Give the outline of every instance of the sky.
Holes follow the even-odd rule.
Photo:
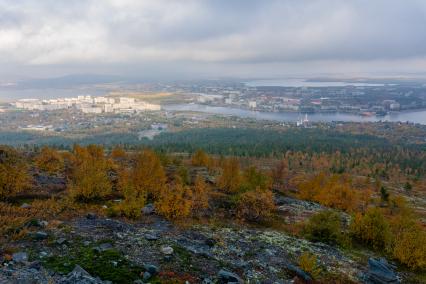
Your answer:
[[[250,77],[316,76],[325,75],[352,76],[414,74],[426,74],[426,1],[420,0],[196,0],[0,0],[0,77],[49,77],[70,74],[112,74],[153,78]]]

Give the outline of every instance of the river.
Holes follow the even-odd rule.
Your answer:
[[[304,115],[296,112],[267,112],[253,111],[237,108],[209,106],[197,104],[178,104],[174,105],[167,105],[163,106],[163,110],[174,111],[191,111],[224,115],[229,115],[247,118],[252,118],[260,120],[266,120],[288,122],[295,122],[304,117]],[[357,122],[372,122],[379,121],[402,122],[412,122],[426,125],[426,110],[420,110],[418,111],[408,111],[391,113],[385,116],[375,117],[377,116],[369,116],[369,117],[346,113],[317,113],[309,114],[308,117],[309,121],[318,122],[330,122],[334,121]]]

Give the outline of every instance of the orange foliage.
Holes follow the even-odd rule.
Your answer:
[[[198,175],[196,178],[193,189],[193,211],[196,213],[209,207],[209,196],[210,190],[203,177]]]
[[[132,181],[136,191],[140,193],[145,192],[151,197],[155,199],[159,196],[160,192],[165,188],[166,182],[166,176],[163,167],[159,158],[152,150],[145,150],[139,154],[136,159],[135,166],[131,175]]]
[[[56,150],[46,146],[47,147],[43,147],[39,155],[36,157],[35,162],[36,167],[41,170],[50,174],[55,174],[61,172],[64,168],[64,162],[63,158],[60,153]]]
[[[108,171],[111,167],[111,165],[104,155],[103,147],[94,145],[90,145],[86,147],[75,146],[73,150],[74,155],[71,175],[71,179],[68,185],[68,190],[73,198],[91,199],[95,198],[104,197],[112,192],[112,186],[108,176]]]
[[[222,169],[222,173],[218,180],[218,186],[228,192],[237,192],[240,188],[242,181],[242,177],[240,172],[240,168],[239,161],[237,158],[228,158],[223,161]]]
[[[155,204],[156,211],[160,214],[169,219],[178,219],[186,217],[190,215],[192,207],[192,193],[190,189],[186,185],[185,187],[179,177],[176,177],[174,183],[162,189],[158,198]]]
[[[192,155],[191,162],[193,166],[202,167],[208,167],[210,164],[210,158],[207,153],[206,154],[203,150],[199,149]]]
[[[27,165],[24,160],[17,151],[12,148],[5,146],[1,146],[0,149],[0,199],[5,199],[10,197],[26,189],[29,185],[31,179],[27,171],[28,169]]]
[[[242,194],[239,199],[237,209],[237,215],[241,218],[252,221],[257,220],[263,219],[271,216],[275,209],[275,205],[272,191],[258,188],[254,190],[248,191]]]

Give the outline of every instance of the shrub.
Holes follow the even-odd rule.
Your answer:
[[[385,218],[381,212],[378,208],[369,208],[364,215],[357,213],[354,218],[350,226],[350,233],[355,239],[372,247],[375,249],[384,249],[389,244],[390,238],[390,232],[389,225]]]
[[[68,185],[68,189],[72,197],[86,200],[91,199],[104,197],[110,194],[112,190],[112,186],[108,175],[108,171],[111,165],[109,164],[104,155],[103,147],[94,145],[90,145],[86,147],[75,146],[73,151],[74,157],[71,174],[71,179]]]
[[[131,176],[132,180],[137,192],[146,192],[149,198],[157,199],[161,191],[165,188],[166,182],[166,176],[163,167],[159,158],[152,150],[145,149],[142,153],[138,154],[133,171]]]
[[[49,147],[43,147],[39,155],[36,157],[35,162],[36,167],[42,171],[43,171],[49,174],[56,174],[61,172],[64,168],[64,162],[63,158],[60,153],[56,150]]]
[[[314,254],[307,252],[305,252],[300,255],[298,262],[299,267],[304,271],[308,273],[314,278],[320,277],[321,269],[318,265],[318,261],[317,258]]]
[[[208,167],[210,164],[210,158],[207,153],[206,154],[203,150],[199,149],[193,154],[191,158],[191,162],[193,166],[204,167]]]
[[[240,188],[242,183],[242,177],[240,171],[240,167],[239,162],[237,158],[228,158],[223,161],[222,169],[222,173],[218,180],[218,186],[228,192],[233,193],[237,192]]]
[[[27,171],[28,167],[24,160],[17,151],[12,148],[5,146],[0,146],[0,199],[5,199],[10,197],[22,191],[28,187],[31,179]]]
[[[316,242],[321,242],[333,245],[336,244],[345,244],[345,237],[343,231],[342,223],[339,213],[329,210],[325,210],[318,213],[312,216],[308,221],[304,228],[304,233],[309,240]]]
[[[275,209],[275,205],[272,191],[258,188],[254,190],[248,191],[241,194],[238,199],[237,208],[237,216],[246,220],[253,221],[261,220],[265,218],[270,217]]]
[[[155,203],[155,207],[157,212],[162,215],[168,219],[178,219],[186,217],[190,215],[192,207],[192,193],[190,189],[182,183],[179,177],[175,177],[175,182],[167,187],[163,188],[160,192],[159,197]]]
[[[193,205],[192,205],[194,213],[198,213],[203,210],[207,209],[209,206],[209,187],[204,180],[203,176],[198,175],[195,180],[194,186],[193,189]]]
[[[120,203],[115,206],[113,210],[119,211],[123,215],[130,218],[136,218],[140,216],[141,210],[145,204],[146,200],[147,192],[136,187],[135,186],[129,170],[124,169],[119,172],[119,174],[117,186],[118,190],[123,194],[124,200]]]
[[[391,224],[394,238],[388,249],[394,258],[411,269],[426,269],[426,233],[422,227],[422,226],[413,220],[412,216],[398,216]]]

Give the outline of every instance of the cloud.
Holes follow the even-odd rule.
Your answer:
[[[249,0],[72,0],[65,1],[45,0],[0,0],[0,63],[19,66],[49,66],[62,65],[94,66],[98,65],[171,64],[200,66],[221,65],[235,66],[274,64],[293,66],[319,62],[345,65],[349,62],[392,62],[404,60],[408,62],[418,58],[420,63],[426,56],[426,37],[422,36],[426,21],[426,2],[421,0],[402,1],[392,0],[350,0],[346,1],[334,0],[265,0],[261,1]]]

